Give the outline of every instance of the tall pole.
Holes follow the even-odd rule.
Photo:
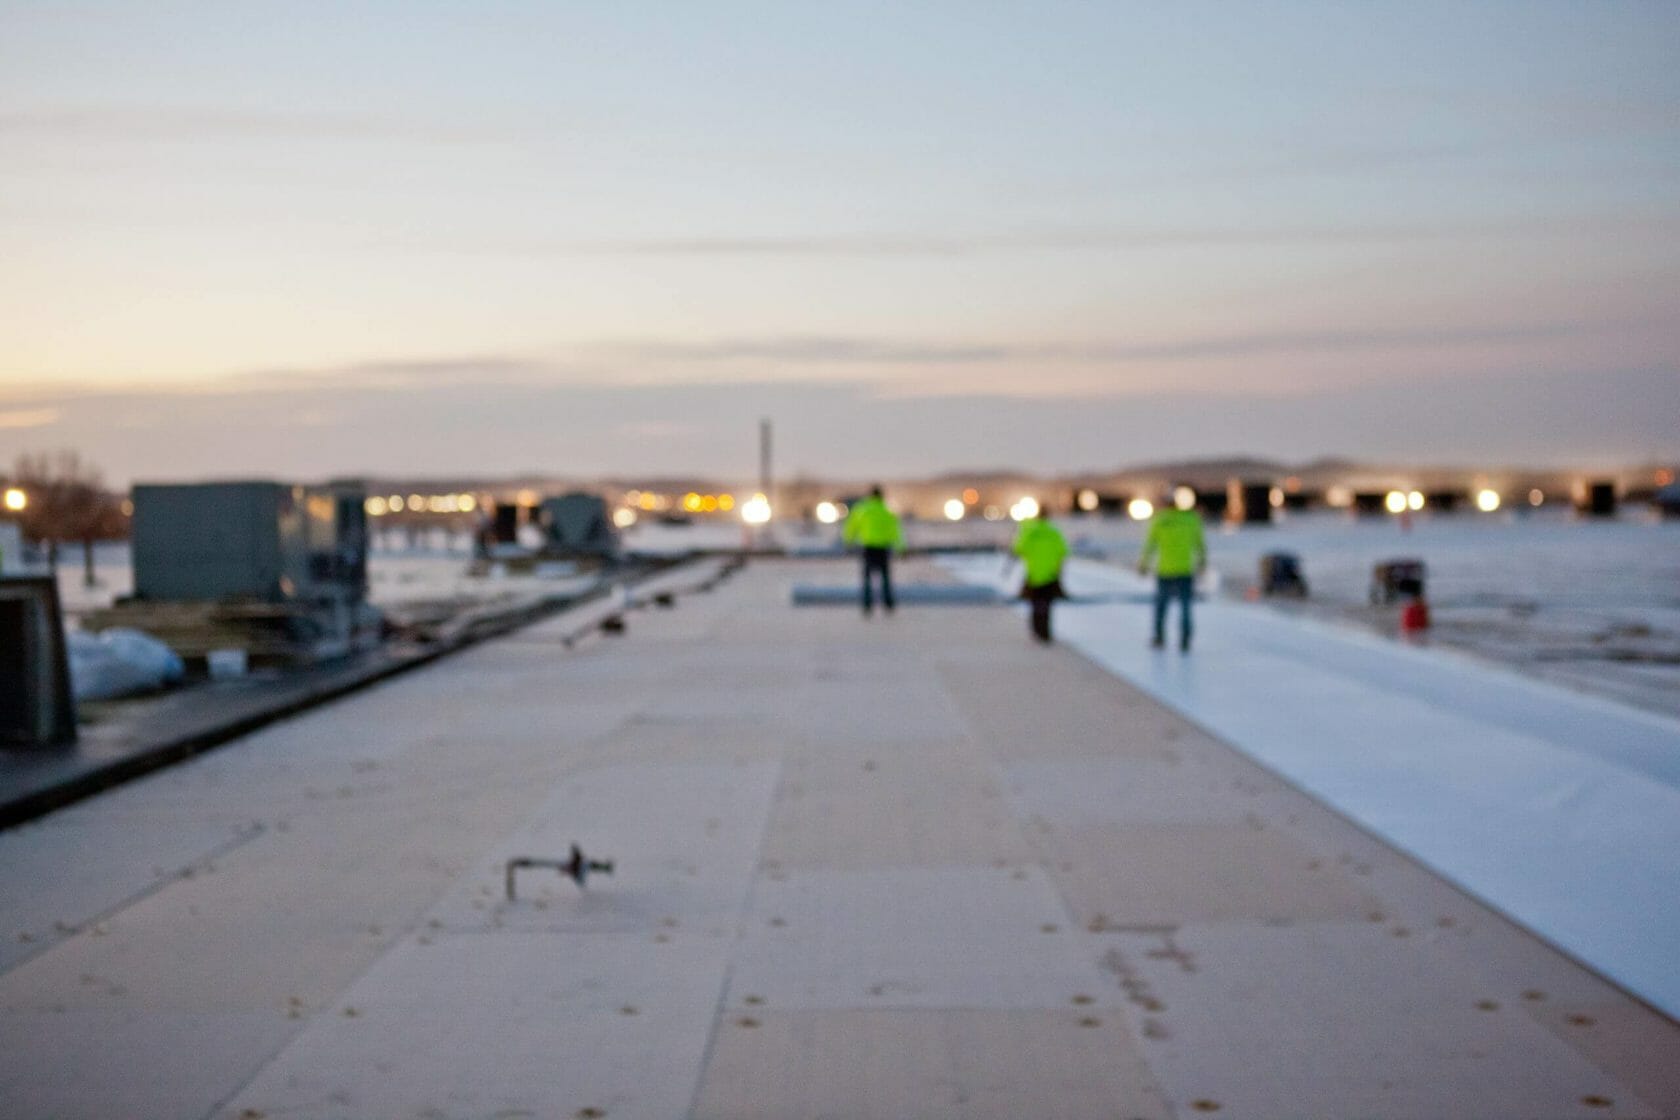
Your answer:
[[[772,516],[774,511],[773,484],[771,461],[772,451],[771,423],[768,418],[760,418],[760,461],[759,484],[763,499],[769,506],[769,512]],[[767,521],[755,528],[753,535],[755,542],[761,547],[767,546],[772,538],[771,522]]]

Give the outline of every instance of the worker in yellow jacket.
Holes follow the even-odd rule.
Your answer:
[[[1025,571],[1021,595],[1031,603],[1030,632],[1043,644],[1051,641],[1050,611],[1054,601],[1065,596],[1059,579],[1069,550],[1065,537],[1045,516],[1037,515],[1022,521],[1012,552],[1022,561]]]
[[[843,540],[848,546],[861,547],[863,557],[862,580],[862,613],[868,618],[873,610],[872,575],[878,574],[881,586],[881,597],[885,611],[890,614],[895,608],[891,577],[891,559],[894,552],[903,552],[904,544],[899,518],[885,503],[881,486],[873,486],[869,496],[853,504],[843,527]]]
[[[1195,508],[1178,508],[1173,504],[1165,503],[1153,516],[1138,564],[1138,572],[1147,576],[1152,560],[1157,577],[1152,648],[1164,647],[1166,616],[1170,600],[1176,599],[1179,603],[1181,652],[1189,651],[1192,634],[1191,607],[1195,577],[1206,569],[1206,551],[1202,521]]]

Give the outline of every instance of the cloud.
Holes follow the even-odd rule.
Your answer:
[[[334,424],[300,433],[275,419],[299,410],[296,395],[267,389],[245,395],[186,396],[161,409],[147,393],[81,394],[46,444],[15,442],[19,451],[79,447],[113,478],[174,479],[251,476],[308,479],[368,473],[487,478],[532,470],[572,478],[700,473],[746,480],[757,470],[757,420],[768,416],[775,424],[778,474],[803,472],[850,477],[932,475],[957,465],[1015,464],[1037,472],[1098,469],[1151,459],[1246,452],[1295,461],[1338,452],[1385,460],[1560,463],[1680,454],[1670,417],[1680,413],[1680,379],[1669,369],[1507,375],[1457,382],[1449,393],[1423,391],[1410,379],[1280,398],[1261,387],[1210,391],[1025,398],[982,392],[936,397],[886,397],[857,382],[744,380],[675,386],[433,382],[396,394],[348,382],[325,386],[310,407],[331,412]],[[127,428],[126,418],[151,409],[151,427]]]
[[[0,429],[26,429],[50,426],[58,422],[61,414],[58,408],[35,408],[25,409],[0,410]]]
[[[1090,361],[1177,361],[1216,357],[1349,352],[1458,346],[1463,344],[1504,343],[1550,339],[1586,333],[1593,334],[1620,328],[1624,325],[1589,322],[1552,322],[1463,328],[1426,326],[1413,328],[1336,331],[1262,333],[1198,338],[1169,343],[1044,349],[1043,355]]]
[[[1600,138],[1639,137],[1680,132],[1680,99],[1671,94],[1638,91],[1606,85],[1590,88],[1514,88],[1444,89],[1431,86],[1393,89],[1386,96],[1391,112],[1422,111],[1449,114],[1457,121],[1483,126],[1503,140],[1487,144],[1490,150],[1528,147],[1538,143]]]
[[[652,392],[713,386],[721,376],[772,383],[820,383],[855,386],[882,398],[967,396],[986,391],[1020,398],[1088,395],[1119,399],[1162,390],[1195,393],[1220,392],[1262,384],[1269,396],[1295,396],[1399,377],[1416,384],[1444,377],[1486,377],[1521,361],[1531,368],[1555,368],[1567,341],[1579,350],[1633,339],[1614,351],[1629,366],[1672,336],[1669,322],[1630,317],[1506,322],[1472,326],[1437,324],[1321,331],[1255,331],[1227,334],[1192,334],[1145,341],[984,341],[835,334],[741,336],[690,340],[655,338],[579,342],[548,353],[492,353],[400,357],[330,366],[255,369],[200,379],[126,384],[0,383],[0,428],[36,427],[57,421],[61,405],[72,396],[130,394],[138,403],[127,423],[148,426],[189,398],[252,398],[263,394],[308,399],[288,407],[292,424],[319,398],[350,391],[388,398],[449,387],[578,390],[637,387]]]
[[[1199,336],[1147,343],[963,343],[952,341],[910,341],[858,336],[795,336],[723,339],[701,343],[625,342],[613,345],[624,357],[636,360],[716,364],[760,361],[780,365],[974,366],[1056,362],[1083,365],[1190,362],[1214,358],[1353,353],[1532,342],[1619,332],[1658,324],[1635,321],[1600,321],[1578,320],[1465,327],[1429,325],[1337,331],[1269,332]]]
[[[157,399],[190,396],[242,396],[260,392],[312,394],[343,387],[395,392],[438,384],[478,384],[547,383],[576,378],[578,371],[562,363],[521,355],[484,354],[453,356],[398,358],[311,367],[263,367],[198,378],[112,386],[84,386],[94,392],[121,390],[143,393]],[[0,389],[0,400],[7,396],[38,398],[50,396],[53,387],[36,384]]]
[[[1680,218],[1668,213],[1576,214],[1536,216],[1497,222],[1132,229],[1108,226],[1082,226],[997,232],[918,235],[887,232],[861,232],[826,235],[730,234],[584,240],[534,240],[516,243],[381,242],[387,249],[466,255],[552,257],[593,256],[651,257],[870,258],[929,258],[1028,253],[1111,253],[1177,249],[1395,244],[1549,238],[1625,233],[1680,236]],[[1346,164],[1385,158],[1379,153],[1347,153],[1338,158]]]
[[[760,338],[740,338],[694,343],[645,342],[620,344],[623,354],[643,359],[706,363],[748,361],[808,364],[846,364],[883,363],[899,365],[936,365],[1002,361],[1011,357],[1019,349],[1002,345],[943,343],[924,344],[854,336],[769,336]]]
[[[300,140],[351,143],[386,142],[437,144],[472,144],[508,138],[514,134],[474,125],[459,125],[370,115],[283,113],[249,110],[89,105],[81,106],[52,106],[0,111],[0,136],[79,140],[197,141],[202,140],[293,141]]]
[[[668,420],[644,420],[621,423],[615,430],[623,436],[641,439],[655,439],[691,435],[695,430],[694,424]]]
[[[480,354],[474,355],[380,360],[319,369],[265,371],[254,376],[278,380],[301,379],[311,382],[350,382],[369,387],[398,389],[438,382],[503,382],[529,380],[551,380],[563,371],[554,364],[539,359],[515,355]]]

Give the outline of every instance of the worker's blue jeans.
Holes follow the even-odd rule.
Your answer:
[[[866,547],[863,551],[862,590],[862,610],[867,616],[873,609],[872,574],[878,573],[881,586],[882,601],[886,611],[893,612],[895,605],[891,576],[891,548]]]
[[[1192,604],[1194,581],[1192,575],[1178,576],[1158,576],[1155,598],[1153,638],[1156,645],[1164,644],[1166,617],[1170,600],[1176,598],[1179,604],[1180,622],[1180,643],[1182,648],[1188,648],[1192,634]]]

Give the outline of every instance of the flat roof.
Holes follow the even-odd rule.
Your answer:
[[[1070,647],[1033,644],[1016,610],[943,604],[864,620],[854,610],[790,606],[794,583],[854,578],[850,562],[756,562],[715,590],[631,613],[625,633],[563,647],[566,619],[546,622],[259,732],[238,743],[0,835],[0,1095],[16,1115],[280,1117],[1512,1116],[1680,1116],[1680,1027],[1174,709]],[[543,868],[520,870],[516,900],[505,893],[509,858],[566,856],[574,843],[615,868],[578,886]],[[953,578],[931,562],[901,564],[900,582]],[[1311,707],[1295,705],[1302,735],[1312,735]]]

